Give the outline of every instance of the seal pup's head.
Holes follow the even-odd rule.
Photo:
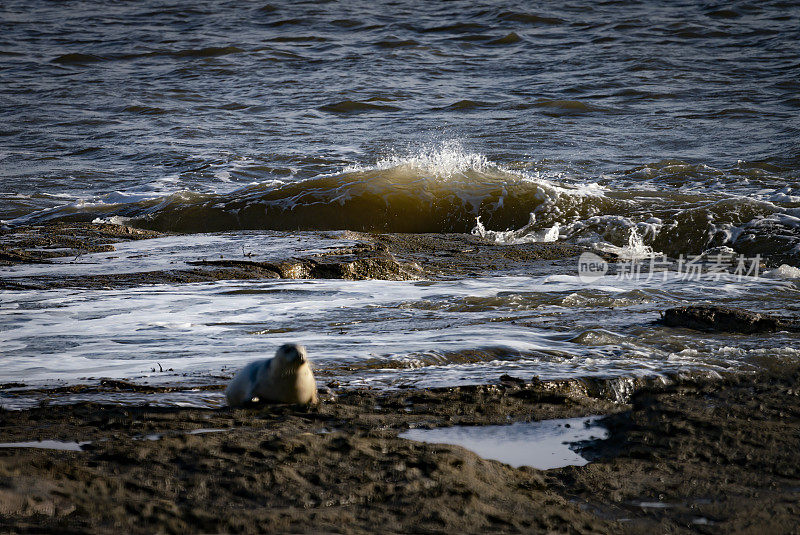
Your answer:
[[[281,345],[276,352],[275,358],[279,359],[284,366],[291,367],[298,367],[308,362],[307,354],[305,347],[299,344],[291,343]]]

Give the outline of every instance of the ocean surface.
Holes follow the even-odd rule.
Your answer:
[[[338,241],[335,231],[472,232],[503,243],[564,240],[632,256],[667,255],[672,259],[719,251],[757,260],[771,276],[609,281],[588,286],[577,274],[513,275],[449,281],[239,281],[112,290],[23,290],[0,292],[0,381],[42,386],[87,383],[107,377],[195,386],[222,381],[250,359],[270,355],[283,340],[305,343],[322,379],[358,387],[435,386],[493,381],[501,374],[544,377],[631,376],[693,371],[751,370],[799,358],[796,335],[782,334],[761,337],[693,335],[652,326],[661,309],[689,302],[718,302],[784,314],[797,313],[800,294],[796,268],[800,263],[800,4],[793,2],[401,2],[98,2],[4,1],[0,7],[0,218],[4,228],[50,221],[105,221],[185,235],[120,245],[113,263],[89,255],[48,265],[1,268],[0,277],[149,270],[226,250],[312,252]],[[219,392],[188,391],[158,398],[163,403],[219,404]],[[116,402],[142,402],[141,395],[118,394]],[[4,407],[25,403],[1,397]]]

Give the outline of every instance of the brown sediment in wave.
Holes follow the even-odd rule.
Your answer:
[[[556,187],[545,182],[527,181],[511,174],[467,170],[463,176],[436,178],[436,169],[421,173],[417,169],[398,168],[386,170],[359,170],[275,186],[252,186],[227,195],[176,194],[170,197],[115,207],[99,206],[94,210],[66,211],[62,216],[87,219],[106,213],[134,218],[135,225],[154,230],[185,232],[208,232],[243,229],[301,230],[348,230],[370,232],[399,232],[422,233],[470,232],[478,215],[489,228],[519,228],[529,221],[530,213],[540,207],[551,207],[562,217],[579,217],[601,212],[612,212],[617,201],[598,195],[584,194],[573,189]]]
[[[630,169],[631,181],[658,179],[672,185],[666,189],[609,189],[598,185],[561,183],[499,167],[480,155],[464,153],[460,148],[447,147],[406,157],[390,156],[369,167],[353,166],[338,172],[290,182],[274,181],[252,184],[229,192],[216,194],[181,191],[144,200],[115,196],[90,202],[76,202],[27,215],[7,222],[11,226],[51,221],[88,222],[96,220],[123,221],[127,224],[156,231],[192,233],[249,230],[310,231],[315,230],[341,230],[395,233],[467,233],[476,228],[478,217],[487,235],[508,235],[513,228],[512,241],[535,241],[539,235],[577,243],[591,242],[621,247],[630,241],[634,228],[652,250],[674,257],[700,254],[710,248],[724,246],[749,257],[759,255],[775,265],[796,263],[800,241],[800,224],[793,214],[793,202],[785,206],[754,198],[681,190],[698,173],[713,184],[723,172],[701,165],[669,159]],[[380,106],[402,95],[372,96],[362,104]],[[547,104],[586,111],[588,105],[575,101],[558,101]],[[453,103],[469,114],[471,109],[493,104],[471,101]],[[737,171],[745,176],[762,168],[747,166]],[[129,109],[137,113],[160,112],[136,107]],[[225,105],[236,107],[244,104],[232,102]],[[276,172],[271,167],[257,172]]]
[[[510,33],[502,37],[492,40],[487,43],[489,45],[499,45],[499,46],[519,43],[523,40],[518,34],[514,32],[510,32]]]
[[[477,101],[466,99],[460,100],[442,108],[434,108],[437,110],[464,111],[488,108],[493,106],[493,104],[481,101]]]
[[[383,104],[376,104],[369,102],[347,100],[320,106],[318,110],[338,114],[361,113],[375,111],[398,111],[402,108],[395,106]]]

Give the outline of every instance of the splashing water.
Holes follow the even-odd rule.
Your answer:
[[[649,258],[657,254],[652,247],[645,245],[642,238],[637,231],[636,227],[632,227],[629,236],[627,245],[615,251],[619,258],[625,260],[631,260],[645,258]]]
[[[471,230],[471,234],[494,242],[498,244],[514,245],[515,244],[545,242],[553,242],[559,240],[560,230],[560,223],[556,222],[552,227],[540,230],[533,230],[536,223],[536,217],[534,213],[530,213],[529,223],[517,230],[497,231],[487,230],[482,223],[480,216],[476,217],[476,226]]]
[[[702,253],[706,249],[727,244],[738,253],[768,257],[772,265],[795,265],[800,251],[800,208],[789,208],[756,199],[713,193],[681,192],[641,189],[618,189],[554,172],[511,169],[465,147],[456,139],[379,157],[373,164],[349,166],[340,171],[313,175],[295,181],[261,180],[232,191],[209,193],[181,190],[164,195],[149,190],[117,192],[35,212],[2,223],[13,226],[51,221],[107,221],[167,232],[216,232],[242,230],[350,230],[370,232],[471,232],[501,245],[565,240],[614,253],[622,259],[649,258],[659,250],[672,257]]]
[[[410,171],[432,176],[441,179],[447,179],[470,172],[485,173],[500,173],[512,175],[517,174],[490,161],[482,154],[467,151],[459,140],[448,140],[437,146],[423,148],[419,150],[401,155],[396,153],[378,160],[374,166],[349,166],[344,169],[343,173],[373,170],[387,170]]]

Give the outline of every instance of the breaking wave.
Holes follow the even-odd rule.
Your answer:
[[[276,180],[249,185],[231,192],[214,194],[183,191],[151,198],[137,194],[116,193],[39,212],[7,222],[11,226],[49,221],[110,221],[161,231],[196,233],[250,229],[287,230],[349,230],[369,232],[469,233],[503,244],[568,240],[626,254],[647,255],[657,251],[673,256],[699,253],[711,247],[730,246],[737,252],[795,263],[800,255],[800,207],[771,200],[698,191],[612,188],[591,183],[571,182],[560,176],[519,171],[494,163],[484,155],[464,150],[458,143],[452,142],[425,150],[388,156],[369,166],[349,166],[338,172],[291,182]]]
[[[482,155],[465,151],[458,145],[446,144],[442,147],[405,156],[392,155],[371,166],[352,166],[334,174],[327,174],[295,182],[272,182],[251,185],[226,194],[205,194],[183,191],[156,198],[121,202],[125,197],[113,194],[93,202],[74,203],[14,220],[12,224],[49,220],[92,220],[96,218],[125,217],[133,225],[160,231],[205,232],[247,229],[293,230],[339,230],[402,232],[470,232],[476,217],[482,217],[488,226],[512,228],[522,226],[528,221],[530,212],[546,205],[564,217],[586,217],[609,209],[601,188],[594,186],[571,186],[507,169],[492,162]]]

